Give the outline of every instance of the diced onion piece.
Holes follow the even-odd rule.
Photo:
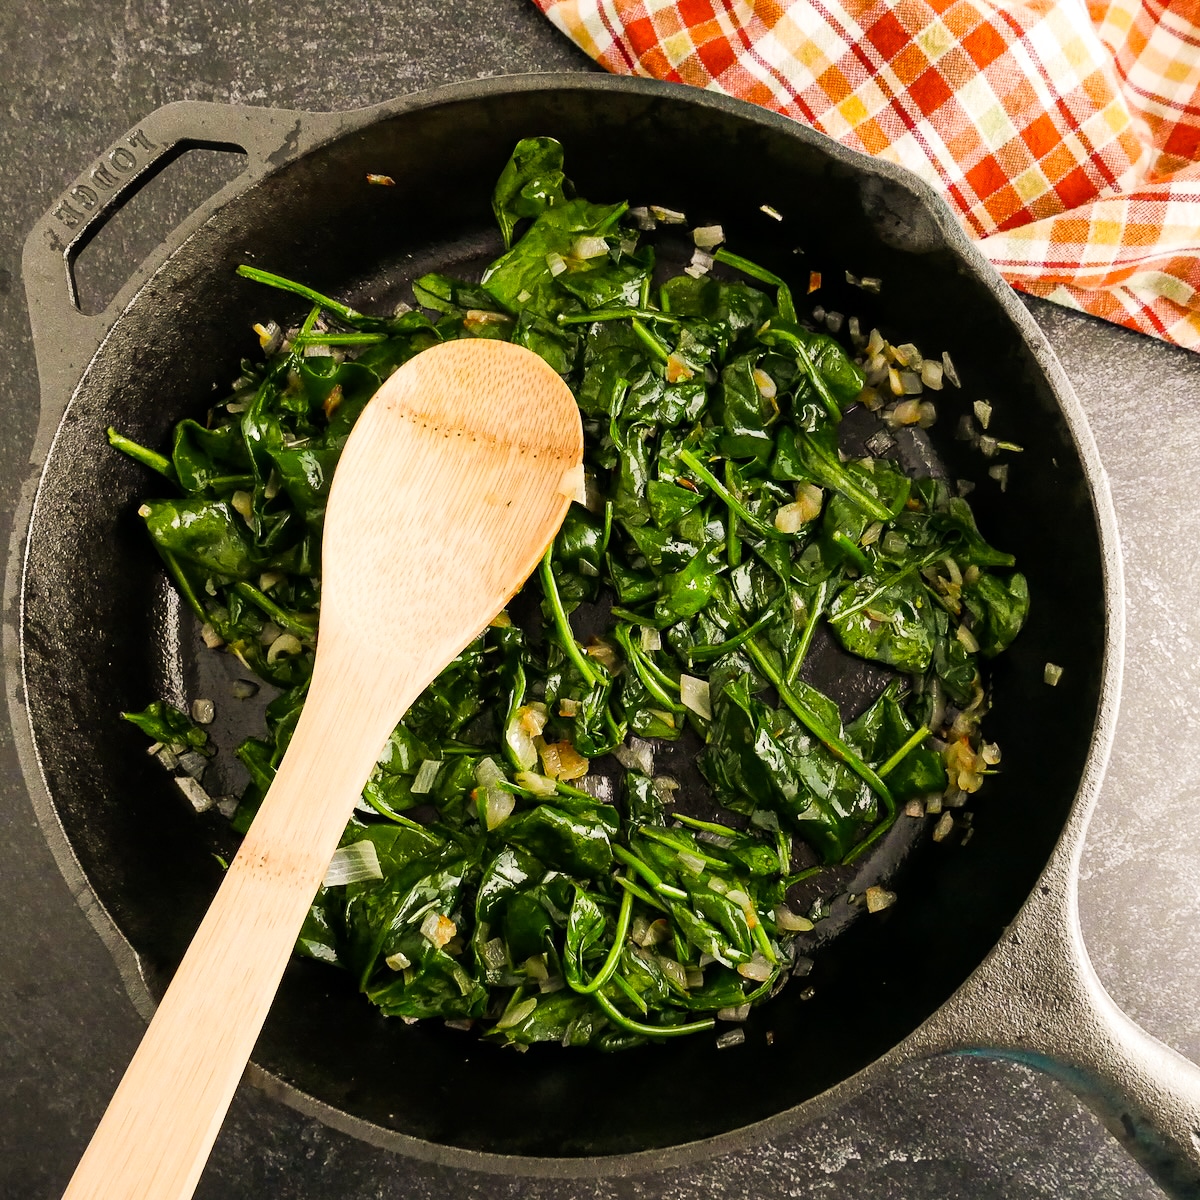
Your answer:
[[[814,271],[810,271],[808,287],[807,292],[811,294],[820,288],[822,283],[822,277],[820,272]]]
[[[782,215],[772,206],[765,204],[760,206],[760,211],[769,217],[777,221],[782,221],[783,219]]]
[[[780,533],[793,534],[798,532],[810,518],[804,515],[806,511],[805,507],[797,502],[781,506],[776,512],[774,522],[775,527]]]
[[[611,803],[613,799],[613,783],[609,777],[602,775],[589,775],[580,780],[579,787],[601,803]]]
[[[366,180],[368,184],[376,186],[395,186],[395,180],[390,176],[386,174],[372,173],[367,173]]]
[[[523,965],[524,971],[527,977],[535,981],[541,981],[549,979],[549,972],[546,965],[544,954],[531,956],[526,959]]]
[[[567,497],[582,505],[586,498],[586,486],[584,469],[582,464],[577,464],[564,472],[559,484],[558,493],[563,496]]]
[[[189,774],[174,777],[175,783],[197,813],[208,811],[215,802],[212,796],[208,794],[198,781]]]
[[[582,236],[573,243],[571,250],[572,257],[582,260],[588,260],[608,254],[609,247],[605,238],[597,236]]]
[[[617,747],[613,750],[613,754],[626,769],[635,769],[648,776],[653,776],[654,753],[652,744],[644,740],[632,736],[627,743]]]
[[[398,972],[406,969],[412,965],[411,962],[403,952],[398,951],[393,954],[386,957],[385,964],[391,969]]]
[[[1063,674],[1063,668],[1055,663],[1047,662],[1044,668],[1044,682],[1050,686],[1056,686]]]
[[[665,918],[659,918],[647,924],[640,944],[644,947],[656,945],[667,940],[670,935],[670,924]]]
[[[881,353],[886,343],[880,332],[877,328],[873,328],[870,333],[866,349],[866,353],[873,356]]]
[[[620,661],[617,650],[610,642],[601,638],[593,638],[586,648],[586,654],[595,659],[611,672],[615,671]]]
[[[936,360],[923,360],[920,370],[921,381],[924,386],[932,390],[943,390],[943,376],[944,372],[941,363]]]
[[[973,408],[974,414],[980,425],[985,430],[988,428],[993,410],[991,403],[987,400],[977,400],[973,402]]]
[[[439,912],[434,910],[427,913],[420,927],[420,933],[435,946],[442,948],[453,938],[457,931],[455,923]]]
[[[694,369],[682,358],[676,353],[671,353],[666,361],[664,372],[667,384],[674,384],[686,381],[692,378],[695,373]]]
[[[684,213],[667,208],[655,205],[650,205],[650,212],[657,220],[665,224],[686,224],[686,217]]]
[[[232,494],[230,502],[235,510],[249,523],[253,518],[253,500],[250,492],[243,490],[237,490]]]
[[[561,697],[558,702],[558,715],[568,718],[574,718],[578,712],[579,704],[577,700],[567,697]]]
[[[764,369],[756,367],[751,374],[761,396],[765,399],[774,399],[777,394],[777,385],[771,376]]]
[[[556,794],[557,790],[554,781],[533,771],[522,771],[517,773],[515,780],[517,784],[536,795],[545,797]]]
[[[713,715],[712,711],[709,682],[704,680],[685,674],[680,675],[680,698],[683,705],[694,712],[705,720],[711,720]]]
[[[942,355],[942,361],[944,376],[954,387],[961,388],[961,382],[948,351],[944,351]]]
[[[896,893],[876,885],[867,888],[865,895],[868,912],[874,913],[881,911],[893,905],[897,898]]]
[[[485,792],[485,824],[489,831],[496,829],[510,816],[515,806],[515,798],[512,793],[498,787],[486,787]]]
[[[215,705],[211,699],[197,699],[192,702],[191,709],[192,719],[199,724],[211,724],[215,717]]]
[[[678,790],[680,786],[677,780],[669,776],[659,775],[652,778],[652,788],[664,806],[674,804],[674,792]]]
[[[688,266],[684,268],[685,273],[694,278],[699,278],[709,273],[715,261],[712,256],[702,250],[696,249]]]
[[[512,319],[505,314],[488,310],[470,309],[465,313],[463,323],[465,328],[471,331],[476,331],[490,326],[507,323]]]
[[[324,888],[384,878],[374,843],[366,838],[337,849],[332,856],[323,881]]]
[[[546,255],[546,260],[547,266],[553,276],[557,276],[566,271],[567,265],[562,256],[555,252],[551,252]]]
[[[252,328],[259,338],[262,349],[268,356],[276,353],[282,344],[283,336],[280,326],[275,321],[269,321],[265,325],[256,323]]]
[[[475,769],[475,779],[478,785],[486,787],[504,779],[505,775],[503,771],[493,759],[485,757],[477,765]]]
[[[923,818],[925,814],[925,808],[923,802],[918,798],[913,798],[906,802],[903,815],[914,818]]]
[[[677,852],[677,857],[679,861],[691,874],[698,875],[702,874],[706,865],[704,860],[700,857],[686,850]]]
[[[894,367],[889,367],[887,375],[889,389],[893,395],[898,396],[904,395],[904,386],[902,381],[900,372]]]
[[[483,947],[483,957],[486,965],[491,969],[495,970],[505,967],[508,961],[506,946],[502,938],[497,937],[486,941]]]
[[[917,424],[920,428],[925,429],[931,428],[936,423],[937,417],[937,410],[935,405],[929,401],[922,401],[919,406],[919,412]]]
[[[505,741],[512,753],[517,766],[523,770],[529,770],[537,764],[538,750],[534,739],[539,736],[546,723],[545,705],[539,705],[540,713],[531,706],[522,706],[516,710],[505,731]]]
[[[742,977],[759,982],[764,982],[770,978],[774,972],[774,967],[761,953],[756,952],[749,961],[742,962],[737,965],[737,971]]]
[[[547,706],[543,702],[535,701],[518,708],[515,715],[522,728],[532,736],[539,736],[544,730],[549,718]]]
[[[550,778],[568,781],[581,778],[587,774],[589,767],[589,760],[578,753],[570,741],[564,740],[559,742],[545,745],[541,748],[543,773]]]
[[[732,902],[745,909],[752,906],[751,900],[748,894],[743,890],[736,888],[730,888],[725,893],[727,898]]]
[[[1001,751],[998,744],[984,742],[981,747],[980,755],[986,765],[991,766],[999,764],[1001,760]]]
[[[726,1031],[717,1037],[715,1042],[717,1050],[723,1050],[744,1043],[745,1039],[745,1031],[741,1028],[735,1028]]]
[[[795,913],[788,907],[781,905],[776,908],[774,913],[776,924],[781,931],[790,932],[803,932],[812,930],[814,926],[812,921],[806,917]]]
[[[247,699],[257,694],[259,688],[257,684],[252,681],[241,679],[237,679],[231,686],[231,693],[235,699],[242,700]]]
[[[224,644],[224,640],[216,631],[211,623],[205,622],[202,626],[200,631],[202,639],[207,647],[211,649],[216,649]]]
[[[844,321],[844,314],[836,311],[830,311],[825,314],[824,321],[827,329],[832,333],[836,334],[840,332]]]
[[[706,251],[714,249],[725,241],[725,237],[722,226],[720,224],[698,227],[692,230],[694,244],[701,249]]]
[[[740,1005],[721,1008],[716,1014],[717,1018],[724,1021],[740,1023],[745,1021],[748,1017],[752,1006],[748,1001]]]
[[[956,638],[970,654],[978,653],[979,649],[979,645],[977,640],[971,632],[965,625],[960,624],[956,630]]]
[[[274,664],[281,656],[293,656],[301,653],[303,648],[301,642],[293,635],[289,633],[283,633],[272,641],[267,652],[267,664]]]
[[[532,1015],[537,1006],[537,998],[529,997],[506,1011],[496,1022],[494,1028],[500,1030],[516,1026]]]
[[[988,470],[989,476],[997,482],[1002,492],[1006,491],[1009,474],[1009,464],[1005,463],[992,465]]]
[[[879,293],[882,285],[882,281],[880,277],[863,276],[860,280],[859,286],[866,291],[875,294]]]
[[[932,837],[935,842],[940,842],[945,840],[949,836],[953,829],[954,825],[954,820],[952,814],[948,812],[943,812],[934,829]]]
[[[639,229],[648,231],[656,228],[656,222],[645,205],[628,209],[628,216]]]
[[[489,628],[511,628],[513,624],[512,620],[506,610],[501,610],[489,623]]]
[[[441,760],[423,760],[411,785],[411,792],[415,795],[424,795],[429,793],[432,789],[438,773],[442,765]]]
[[[661,649],[661,636],[660,631],[652,626],[640,626],[640,641],[641,649],[648,653]]]

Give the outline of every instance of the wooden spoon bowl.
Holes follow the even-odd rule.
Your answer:
[[[419,354],[393,374],[363,411],[346,445],[331,487],[325,522],[319,646],[308,697],[287,753],[252,825],[64,1195],[69,1200],[180,1200],[191,1196],[270,1005],[304,919],[363,786],[395,725],[428,684],[478,635],[531,574],[566,514],[580,472],[583,444],[580,416],[567,385],[540,357],[508,342],[475,339],[445,343]]]

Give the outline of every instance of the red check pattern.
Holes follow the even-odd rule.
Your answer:
[[[1200,0],[819,0],[533,0],[549,19],[608,70],[691,84],[747,99],[792,117],[856,149],[891,160],[918,173],[947,199],[971,235],[1013,287],[1200,351]]]

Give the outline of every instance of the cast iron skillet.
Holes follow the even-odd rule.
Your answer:
[[[485,259],[499,248],[487,198],[516,139],[540,133],[560,138],[580,194],[682,208],[695,223],[721,221],[734,248],[786,275],[823,271],[822,302],[928,349],[950,348],[967,386],[932,431],[937,463],[952,476],[982,479],[972,499],[989,540],[1016,553],[1034,596],[1030,624],[993,672],[995,711],[986,729],[1004,748],[1004,768],[980,797],[970,844],[928,847],[906,860],[895,842],[868,860],[850,890],[878,877],[893,882],[901,901],[884,916],[850,923],[819,955],[807,1001],[795,982],[750,1024],[745,1047],[720,1053],[706,1037],[610,1057],[541,1046],[518,1056],[441,1029],[381,1019],[334,970],[294,961],[255,1052],[254,1080],[288,1101],[374,1143],[478,1170],[565,1176],[653,1168],[747,1145],[801,1125],[911,1058],[952,1050],[1017,1058],[1049,1070],[1086,1098],[1161,1184],[1180,1196],[1200,1196],[1200,1072],[1125,1019],[1100,987],[1081,944],[1074,893],[1078,855],[1110,743],[1121,673],[1122,591],[1112,507],[1093,443],[1066,379],[1034,324],[930,190],[901,170],[854,154],[788,120],[711,93],[603,76],[545,76],[469,83],[347,114],[310,114],[186,103],[160,108],[99,158],[30,234],[23,261],[42,387],[41,478],[30,483],[8,574],[10,663],[9,696],[31,794],[61,867],[121,965],[136,1004],[147,1013],[164,987],[221,876],[212,851],[229,851],[217,817],[196,819],[118,713],[160,697],[227,696],[230,659],[202,653],[133,515],[151,483],[142,469],[104,446],[107,424],[157,446],[182,414],[199,415],[252,347],[251,322],[301,311],[232,274],[246,260],[366,306],[393,303],[418,272]],[[168,159],[193,146],[243,148],[248,168],[169,237],[101,316],[84,317],[73,302],[72,261],[104,218]],[[1025,446],[1003,497],[976,454],[952,439],[956,406],[992,398],[998,435]],[[215,736],[226,747],[252,721],[226,701]],[[885,280],[878,297],[843,286],[845,270]],[[1041,681],[1047,660],[1065,668],[1057,689]],[[366,186],[368,171],[393,176],[394,188]],[[655,1086],[630,1088],[634,1059]]]

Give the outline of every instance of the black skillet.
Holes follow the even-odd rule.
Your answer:
[[[545,76],[473,82],[347,114],[312,114],[185,103],[160,108],[99,158],[29,235],[23,262],[41,381],[40,479],[31,481],[12,551],[6,627],[10,703],[30,792],[59,864],[119,962],[138,1008],[150,1012],[220,879],[215,854],[232,847],[216,816],[195,817],[119,713],[158,698],[227,697],[232,660],[205,652],[149,549],[133,513],[151,481],[103,442],[109,423],[154,446],[183,414],[200,415],[253,347],[252,322],[301,310],[232,274],[246,260],[360,304],[391,306],[420,271],[481,262],[499,249],[487,198],[516,139],[537,133],[559,137],[580,194],[676,207],[696,223],[720,221],[735,250],[797,280],[822,272],[821,302],[928,350],[951,350],[965,389],[944,395],[931,446],[906,446],[951,477],[978,480],[972,501],[989,540],[1016,553],[1034,597],[1029,625],[992,672],[995,711],[986,730],[1004,748],[1003,770],[978,798],[970,842],[892,838],[846,887],[886,880],[901,897],[887,914],[851,921],[842,898],[810,979],[793,983],[749,1024],[746,1045],[723,1053],[706,1037],[610,1057],[541,1046],[521,1056],[478,1043],[459,1032],[381,1019],[334,970],[297,960],[290,967],[254,1056],[251,1078],[281,1098],[377,1145],[475,1170],[563,1177],[646,1170],[755,1144],[826,1112],[904,1061],[949,1050],[1013,1058],[1045,1068],[1078,1092],[1172,1195],[1200,1197],[1200,1071],[1135,1027],[1108,999],[1085,957],[1076,912],[1076,864],[1111,740],[1121,673],[1122,587],[1112,507],[1094,445],[1064,374],[1032,321],[929,189],[901,170],[851,153],[788,120],[711,93],[603,76]],[[88,318],[74,304],[73,261],[110,212],[172,158],[195,146],[245,150],[247,170],[170,235],[102,314]],[[952,437],[959,413],[983,397],[994,403],[993,433],[1023,446],[1003,495],[976,451]],[[220,703],[216,738],[225,748],[255,724],[254,704]],[[885,280],[878,296],[843,284],[846,271]],[[1064,668],[1057,688],[1042,681],[1047,661]],[[395,187],[369,187],[367,173],[391,175]],[[633,1069],[654,1087],[630,1088]]]

